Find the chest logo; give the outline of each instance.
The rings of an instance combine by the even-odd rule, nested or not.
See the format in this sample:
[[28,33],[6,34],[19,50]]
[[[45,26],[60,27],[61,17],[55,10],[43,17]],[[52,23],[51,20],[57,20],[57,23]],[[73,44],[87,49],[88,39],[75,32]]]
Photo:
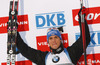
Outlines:
[[52,61],[55,63],[56,63],[61,59],[57,56],[56,55],[53,59],[52,57]]

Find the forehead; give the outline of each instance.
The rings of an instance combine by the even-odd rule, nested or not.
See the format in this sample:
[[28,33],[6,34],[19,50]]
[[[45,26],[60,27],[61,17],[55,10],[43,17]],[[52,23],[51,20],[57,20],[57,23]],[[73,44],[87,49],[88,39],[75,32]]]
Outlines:
[[56,37],[60,38],[56,35],[54,35],[52,36],[48,37],[50,38]]

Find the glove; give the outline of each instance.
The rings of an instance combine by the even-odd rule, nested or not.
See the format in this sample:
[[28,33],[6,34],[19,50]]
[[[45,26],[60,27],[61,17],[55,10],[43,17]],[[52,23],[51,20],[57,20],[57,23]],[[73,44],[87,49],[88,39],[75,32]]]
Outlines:
[[[84,14],[84,15],[88,14],[88,9],[87,9],[83,6],[80,10],[78,14],[79,17]],[[82,13],[81,14],[81,12],[82,12]]]
[[81,28],[81,15],[84,15],[84,19],[85,23],[86,21],[85,17],[88,12],[88,10],[83,6],[84,7],[80,8],[78,15],[79,19],[78,17],[80,26]]

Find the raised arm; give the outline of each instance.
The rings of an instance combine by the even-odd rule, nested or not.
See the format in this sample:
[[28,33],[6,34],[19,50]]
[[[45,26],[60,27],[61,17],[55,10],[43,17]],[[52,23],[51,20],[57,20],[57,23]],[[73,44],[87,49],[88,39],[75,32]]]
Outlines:
[[27,45],[22,39],[19,33],[17,31],[17,41],[16,39],[17,47],[18,49],[21,54],[28,59],[37,64],[42,63],[42,60],[44,63],[45,59],[45,54],[46,56],[47,52],[42,52],[38,50],[32,48]]
[[[83,53],[83,47],[82,36],[82,32],[81,28],[82,30],[81,25],[81,18],[80,13],[82,9],[81,8],[78,14],[79,16],[79,20],[80,32],[80,36],[78,40],[74,43],[73,44],[73,45],[67,48],[68,51],[71,59],[74,64],[76,64],[79,59]],[[86,19],[85,21],[85,31],[86,43],[86,47],[87,47],[90,41],[90,35],[89,30]]]

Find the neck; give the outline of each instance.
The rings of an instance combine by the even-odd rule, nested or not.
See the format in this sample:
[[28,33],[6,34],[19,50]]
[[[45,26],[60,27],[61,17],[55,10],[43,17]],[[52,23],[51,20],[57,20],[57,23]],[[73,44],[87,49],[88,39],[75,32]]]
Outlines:
[[62,42],[59,47],[57,49],[53,49],[50,47],[51,51],[52,50],[53,54],[57,54],[61,53],[64,49]]

